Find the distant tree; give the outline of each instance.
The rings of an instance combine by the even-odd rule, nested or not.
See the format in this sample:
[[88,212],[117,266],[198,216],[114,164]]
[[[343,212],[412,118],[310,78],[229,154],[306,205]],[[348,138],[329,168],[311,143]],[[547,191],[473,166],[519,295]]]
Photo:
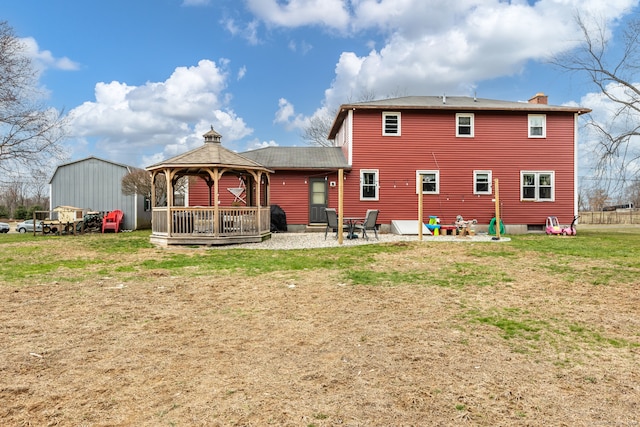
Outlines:
[[640,208],[640,180],[635,180],[629,184],[626,189],[625,194],[625,198],[623,203],[633,203],[635,208]]
[[52,158],[59,158],[63,152],[60,144],[65,134],[66,119],[56,109],[46,108],[38,102],[43,97],[38,88],[38,74],[26,52],[26,47],[22,41],[14,35],[13,30],[6,21],[0,21],[0,171],[15,172],[24,168],[29,169],[47,162]]
[[147,197],[151,194],[151,175],[147,170],[136,168],[132,168],[121,180],[122,193],[125,195],[141,195]]
[[27,208],[26,218],[33,218],[33,216],[34,212],[39,211],[44,211],[49,209],[46,209],[42,206],[35,204],[37,205],[32,205]]
[[26,207],[22,205],[19,205],[15,210],[13,217],[16,219],[24,220],[29,218],[28,215],[28,211]]
[[586,116],[588,129],[592,130],[597,142],[595,153],[598,159],[596,175],[607,182],[609,192],[619,192],[624,186],[626,180],[640,175],[640,88],[637,83],[640,76],[640,19],[637,15],[628,22],[622,33],[622,46],[620,51],[610,49],[611,42],[609,32],[604,23],[583,14],[577,14],[576,19],[582,35],[581,42],[578,48],[570,52],[554,58],[552,62],[563,69],[585,75],[595,87],[615,108],[610,114],[610,118],[606,122],[592,114]]
[[50,171],[47,169],[40,169],[36,170],[33,170],[30,175],[31,177],[28,184],[28,191],[30,195],[33,199],[33,203],[37,205],[43,206],[48,205],[48,178],[50,175]]
[[589,192],[588,201],[591,210],[602,210],[605,205],[607,205],[607,201],[609,200],[609,196],[605,189],[601,188],[594,188]]
[[18,206],[24,206],[27,202],[26,190],[26,186],[23,182],[16,180],[11,182],[5,183],[3,192],[0,196],[2,200],[4,205],[8,208],[10,216],[16,217],[16,211]]

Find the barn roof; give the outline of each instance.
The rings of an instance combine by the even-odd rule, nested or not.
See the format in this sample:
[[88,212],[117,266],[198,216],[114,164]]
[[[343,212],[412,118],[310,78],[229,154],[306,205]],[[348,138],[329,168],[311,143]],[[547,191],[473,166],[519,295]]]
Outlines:
[[121,167],[125,169],[130,170],[135,169],[135,167],[128,165],[120,163],[107,160],[94,156],[90,156],[85,158],[76,160],[58,165],[51,178],[48,184],[52,183],[56,175],[61,168],[85,162],[92,161],[96,161],[110,164]]
[[341,148],[337,147],[268,147],[259,149],[241,153],[246,157],[251,159],[271,169],[284,170],[307,169],[320,169],[324,170],[343,169],[350,169]]

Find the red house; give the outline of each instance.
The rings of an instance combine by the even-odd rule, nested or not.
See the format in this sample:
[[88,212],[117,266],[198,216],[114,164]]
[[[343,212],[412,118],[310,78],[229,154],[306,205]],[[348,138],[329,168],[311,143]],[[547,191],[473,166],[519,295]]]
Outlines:
[[[367,209],[379,209],[378,221],[382,231],[389,231],[392,220],[416,220],[418,216],[418,191],[422,191],[424,217],[438,216],[442,224],[453,223],[457,215],[478,220],[479,230],[485,229],[495,214],[494,181],[499,180],[500,215],[508,234],[542,230],[547,216],[556,215],[562,223],[569,223],[577,213],[577,172],[578,116],[591,110],[578,107],[548,105],[545,94],[538,94],[527,102],[514,102],[466,97],[432,96],[414,96],[341,105],[328,136],[334,147],[273,147],[241,153],[246,157],[272,170],[270,203],[280,205],[286,213],[289,231],[301,231],[312,225],[325,223],[324,207],[338,207],[338,169],[344,170],[344,216],[363,216]],[[197,185],[189,196],[190,205],[199,205]]]

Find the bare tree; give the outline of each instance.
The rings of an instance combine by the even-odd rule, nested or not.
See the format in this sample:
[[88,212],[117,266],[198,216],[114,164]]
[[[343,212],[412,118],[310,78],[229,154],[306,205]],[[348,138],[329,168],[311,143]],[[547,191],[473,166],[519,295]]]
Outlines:
[[[308,145],[325,146],[332,146],[332,142],[327,139],[337,113],[339,109],[323,109],[317,112],[310,119],[302,134],[302,138]],[[360,91],[356,101],[352,101],[353,96],[349,96],[346,103],[360,102],[369,102],[378,99],[374,90],[364,88]],[[393,92],[387,95],[386,98],[393,98],[402,96],[406,96],[406,92],[396,88]]]
[[330,146],[332,145],[331,141],[327,139],[335,114],[335,112],[324,112],[318,113],[311,117],[307,126],[303,131],[302,137],[305,142],[310,145],[323,146]]
[[62,152],[60,143],[65,134],[65,118],[56,109],[43,107],[39,102],[42,97],[37,84],[38,74],[26,52],[25,44],[13,34],[13,30],[6,21],[0,21],[0,170],[6,172],[19,170],[48,162],[52,158],[59,158]]
[[[124,195],[139,195],[150,198],[152,185],[151,175],[147,170],[136,168],[131,168],[129,172],[121,179],[121,190]],[[162,206],[166,204],[166,183],[164,174],[158,174],[156,177],[155,194],[156,192],[156,201],[154,206]],[[176,195],[183,200],[188,188],[189,177],[184,176],[177,179],[173,186]]]
[[151,193],[151,174],[143,169],[133,168],[121,179],[121,190],[124,195],[134,195],[149,196]]
[[3,205],[7,207],[10,216],[14,218],[16,210],[20,206],[25,206],[27,198],[26,193],[26,187],[25,183],[18,181],[12,181],[4,184],[3,192],[0,196],[3,202]]
[[606,206],[609,199],[609,195],[605,189],[596,187],[591,190],[588,197],[588,203],[591,210],[602,210]]
[[626,189],[624,202],[629,203],[633,203],[634,208],[640,208],[640,180],[635,180],[629,184]]
[[625,181],[640,173],[640,144],[637,139],[640,135],[640,87],[636,85],[640,72],[640,18],[635,17],[629,21],[622,33],[622,49],[618,51],[612,49],[608,31],[604,23],[590,17],[578,14],[576,20],[582,35],[581,43],[577,49],[552,59],[554,64],[566,70],[586,75],[595,87],[612,106],[607,118],[598,117],[593,113],[586,116],[587,128],[594,137],[597,143],[594,150],[597,157],[596,175],[610,184],[608,192],[618,192],[625,186]]

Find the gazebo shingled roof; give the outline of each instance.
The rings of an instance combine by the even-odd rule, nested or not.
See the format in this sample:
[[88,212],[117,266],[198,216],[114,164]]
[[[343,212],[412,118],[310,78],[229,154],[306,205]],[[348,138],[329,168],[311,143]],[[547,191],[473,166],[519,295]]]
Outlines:
[[220,134],[212,129],[204,135],[205,139],[205,143],[199,147],[171,158],[147,167],[146,169],[150,171],[165,168],[185,168],[189,169],[215,166],[220,167],[227,167],[235,169],[239,168],[243,169],[269,171],[262,165],[222,146],[220,140]]

